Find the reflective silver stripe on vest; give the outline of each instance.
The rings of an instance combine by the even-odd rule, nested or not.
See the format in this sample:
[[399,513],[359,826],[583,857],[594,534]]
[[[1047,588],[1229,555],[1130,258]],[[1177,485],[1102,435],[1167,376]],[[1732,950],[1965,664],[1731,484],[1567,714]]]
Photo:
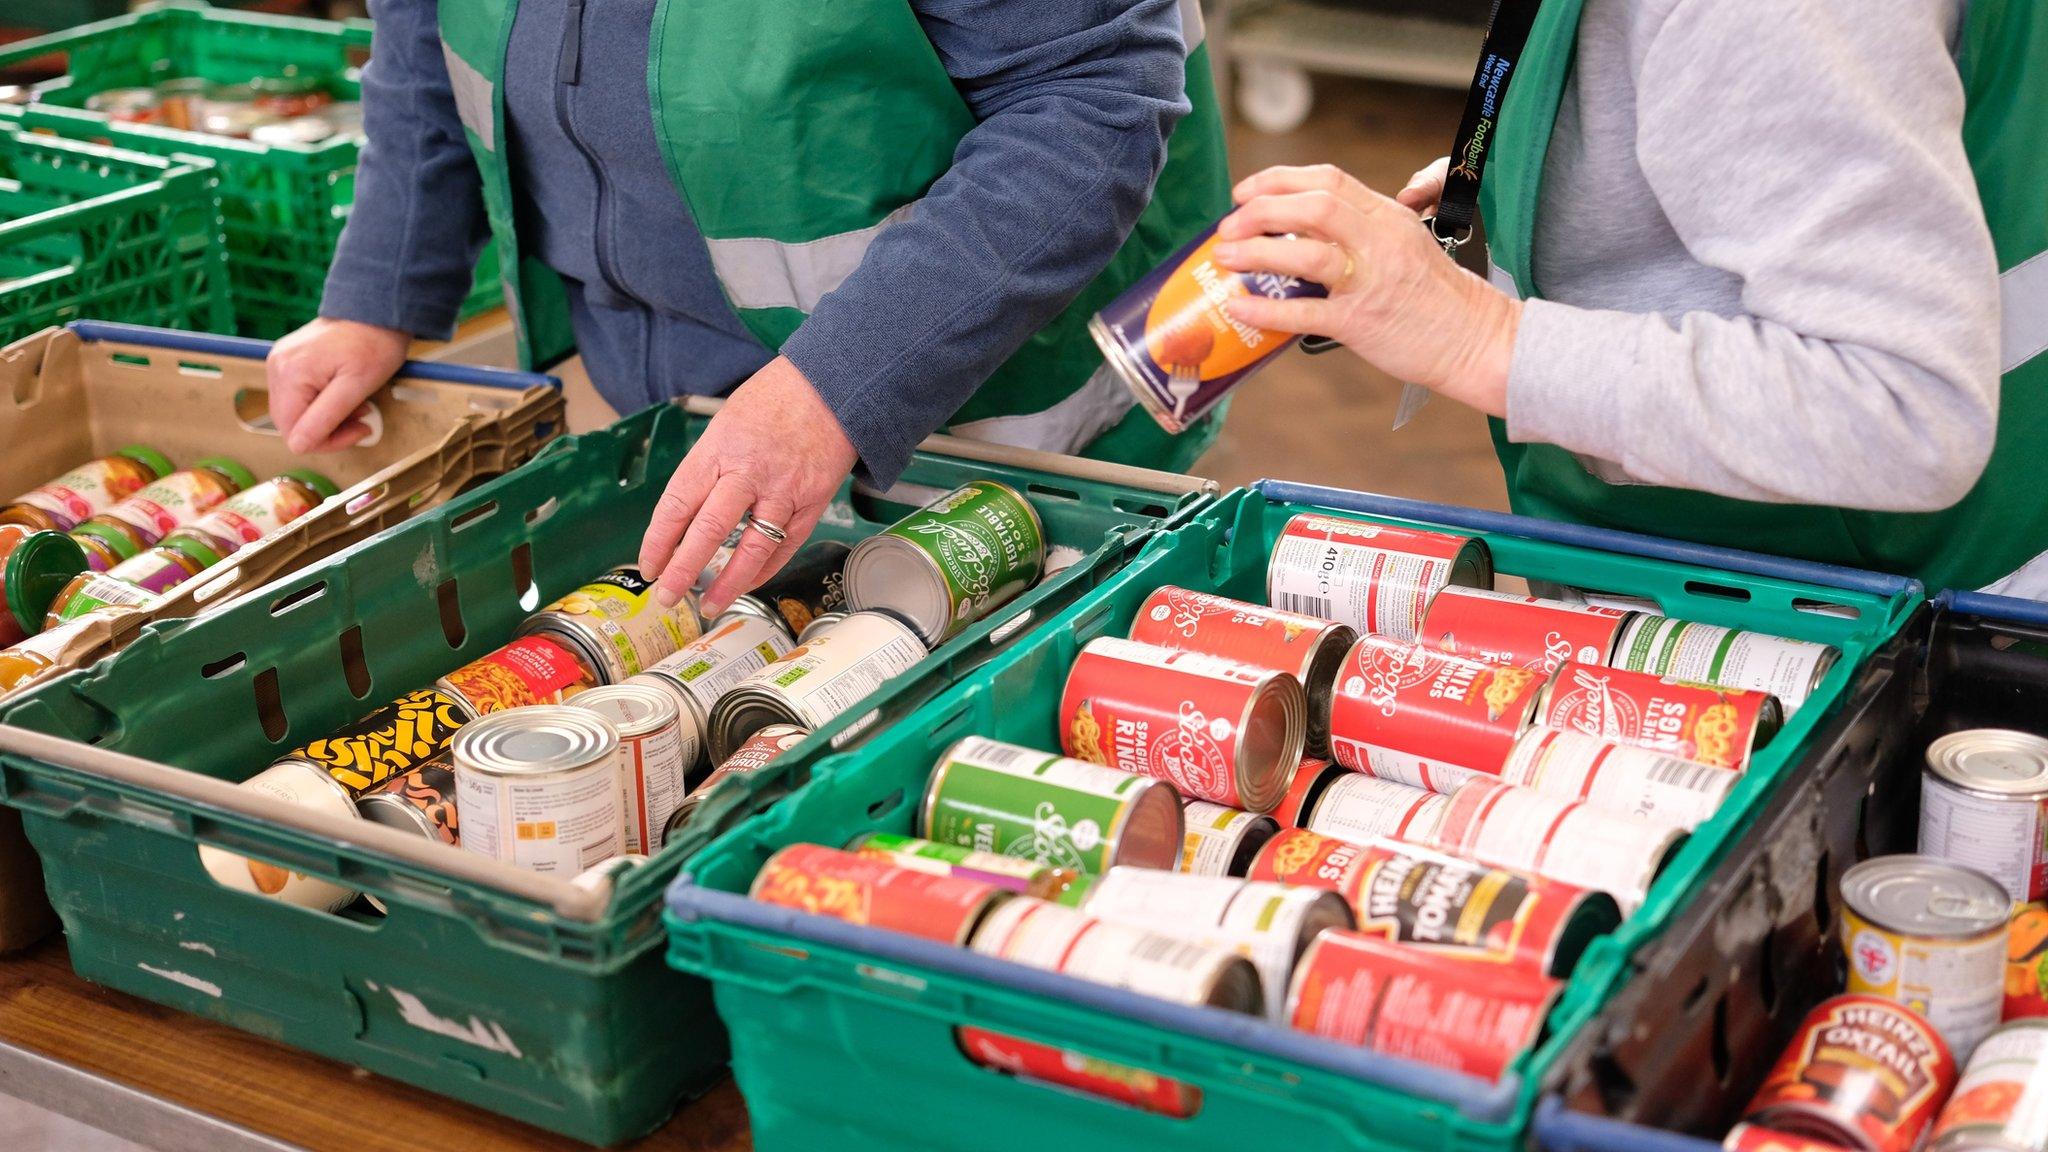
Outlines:
[[1205,25],[1201,10],[1201,0],[1178,0],[1178,4],[1186,53],[1191,55],[1204,41],[1206,32]]
[[1487,279],[1491,285],[1513,299],[1522,299],[1519,287],[1512,276],[1489,257],[1487,267]]
[[1128,388],[1106,364],[1093,373],[1080,389],[1046,410],[1037,413],[989,418],[951,426],[945,430],[955,436],[1065,454],[1074,454],[1119,422],[1137,402]]
[[787,243],[765,238],[706,239],[716,274],[734,306],[747,309],[790,308],[809,314],[823,296],[839,287],[861,263],[870,244],[887,226],[908,216],[916,202],[897,209],[877,225],[805,242]]
[[2002,322],[2001,327],[2001,374],[2010,373],[2048,350],[2048,252],[2042,252],[2007,271],[2001,277]]
[[491,81],[463,59],[443,39],[441,47],[461,123],[476,135],[487,152],[495,151],[494,89]]

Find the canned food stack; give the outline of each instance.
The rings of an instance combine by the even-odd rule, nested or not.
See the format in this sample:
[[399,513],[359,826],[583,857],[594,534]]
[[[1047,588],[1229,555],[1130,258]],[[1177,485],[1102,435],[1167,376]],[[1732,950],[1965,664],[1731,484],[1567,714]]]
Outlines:
[[85,107],[118,122],[147,124],[269,144],[311,145],[339,137],[362,137],[362,118],[358,101],[338,101],[328,92],[325,78],[295,74],[258,78],[239,84],[214,83],[200,77],[176,77],[147,86],[109,89],[86,97]]
[[[626,859],[650,857],[699,812],[709,791],[727,779],[756,772],[928,654],[922,635],[951,636],[1032,584],[1043,565],[1044,545],[1035,510],[1013,488],[978,481],[912,514],[871,541],[906,540],[931,562],[907,571],[891,562],[851,568],[863,549],[821,541],[801,550],[778,577],[705,625],[691,596],[663,608],[651,581],[630,565],[610,569],[526,618],[508,643],[389,703],[345,729],[295,750],[243,784],[293,803],[366,819],[531,869],[597,883]],[[358,893],[243,858],[207,848],[206,866],[225,883],[331,911],[352,905]],[[937,602],[943,613],[898,617],[896,605],[928,607]]]

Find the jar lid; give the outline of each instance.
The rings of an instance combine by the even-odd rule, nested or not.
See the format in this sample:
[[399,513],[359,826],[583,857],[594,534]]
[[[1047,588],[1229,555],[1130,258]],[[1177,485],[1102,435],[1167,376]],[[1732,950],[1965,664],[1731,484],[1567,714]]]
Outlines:
[[8,609],[26,633],[33,635],[41,631],[49,605],[69,582],[88,567],[85,550],[67,534],[44,531],[31,534],[12,550],[5,562],[4,585]]
[[215,471],[227,477],[241,489],[252,487],[257,483],[257,479],[250,471],[234,460],[224,457],[214,456],[195,461],[193,467]]

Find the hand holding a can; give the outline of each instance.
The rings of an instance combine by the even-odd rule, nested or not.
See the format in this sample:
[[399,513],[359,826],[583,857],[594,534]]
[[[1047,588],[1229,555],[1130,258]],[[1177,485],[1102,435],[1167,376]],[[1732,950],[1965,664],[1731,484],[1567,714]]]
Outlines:
[[805,541],[858,459],[856,450],[829,407],[791,362],[778,356],[734,391],[668,482],[642,541],[637,567],[645,574],[659,574],[655,596],[664,607],[679,601],[736,526],[747,525],[727,564],[704,594],[700,605],[707,620],[721,613],[738,597],[774,575]]
[[1334,166],[1269,168],[1239,183],[1233,193],[1239,208],[1218,225],[1215,258],[1225,269],[1295,276],[1326,285],[1328,298],[1269,299],[1251,295],[1235,296],[1224,305],[1234,319],[1259,328],[1332,337],[1387,374],[1425,387],[1494,416],[1506,415],[1506,388],[1521,304],[1446,258],[1414,209],[1375,192]]

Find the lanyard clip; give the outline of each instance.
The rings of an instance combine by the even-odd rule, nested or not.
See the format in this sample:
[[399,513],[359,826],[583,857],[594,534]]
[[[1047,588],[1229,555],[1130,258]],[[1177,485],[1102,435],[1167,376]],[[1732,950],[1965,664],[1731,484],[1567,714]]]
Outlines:
[[1424,221],[1432,235],[1447,256],[1455,259],[1459,250],[1471,239],[1475,229],[1469,224],[1453,228],[1449,235],[1440,229],[1441,213],[1430,217]]

